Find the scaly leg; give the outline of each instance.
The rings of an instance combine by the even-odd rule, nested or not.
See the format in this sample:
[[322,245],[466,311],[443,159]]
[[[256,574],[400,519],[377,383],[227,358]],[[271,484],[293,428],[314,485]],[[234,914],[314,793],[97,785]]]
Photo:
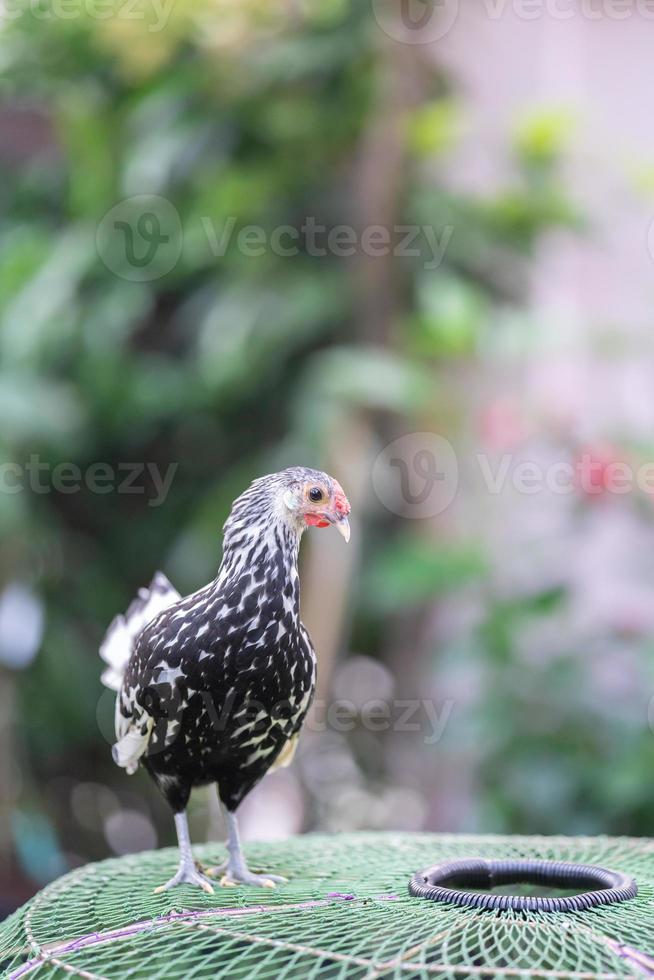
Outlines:
[[180,864],[177,872],[167,883],[155,889],[155,893],[160,893],[180,884],[190,884],[197,885],[210,895],[214,891],[211,883],[197,868],[193,858],[190,840],[186,813],[183,811],[174,815],[178,839],[180,855]]
[[278,883],[284,883],[288,880],[282,876],[271,874],[256,874],[249,871],[242,851],[236,815],[230,811],[226,811],[228,820],[229,836],[227,844],[229,858],[220,865],[214,868],[206,869],[206,873],[214,875],[222,874],[220,885],[226,887],[242,884],[272,888]]

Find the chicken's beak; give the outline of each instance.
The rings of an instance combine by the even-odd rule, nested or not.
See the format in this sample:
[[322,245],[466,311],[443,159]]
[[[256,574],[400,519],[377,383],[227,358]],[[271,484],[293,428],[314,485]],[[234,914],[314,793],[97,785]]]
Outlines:
[[339,532],[346,542],[349,542],[350,536],[350,527],[348,518],[351,510],[350,504],[340,484],[334,481],[335,487],[333,506],[326,515],[329,521]]
[[347,516],[339,516],[333,523],[346,542],[349,542],[350,536],[350,525]]

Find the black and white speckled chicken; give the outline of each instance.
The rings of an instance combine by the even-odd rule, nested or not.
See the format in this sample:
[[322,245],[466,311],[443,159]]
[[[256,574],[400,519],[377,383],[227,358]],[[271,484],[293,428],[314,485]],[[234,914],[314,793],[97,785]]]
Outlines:
[[[213,891],[207,874],[222,873],[221,884],[275,885],[280,876],[249,872],[241,849],[235,811],[241,801],[269,770],[289,763],[314,693],[316,665],[310,637],[299,619],[298,548],[305,527],[334,525],[348,541],[350,506],[340,484],[323,472],[297,467],[257,479],[235,502],[224,528],[223,558],[215,581],[183,599],[160,572],[147,589],[142,589],[124,616],[118,616],[109,628],[99,653],[108,665],[102,676],[105,684],[117,692],[114,761],[131,775],[142,763],[174,811],[181,860],[176,875],[158,890],[186,882]],[[215,782],[229,821],[228,858],[222,867],[201,872],[193,861],[185,811],[193,787]]]

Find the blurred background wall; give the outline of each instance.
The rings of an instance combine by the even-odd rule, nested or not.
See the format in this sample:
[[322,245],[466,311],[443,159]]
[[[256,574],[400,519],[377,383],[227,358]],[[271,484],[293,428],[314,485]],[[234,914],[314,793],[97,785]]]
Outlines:
[[[349,550],[336,535],[311,533],[302,548],[303,613],[319,652],[320,685],[315,710],[293,767],[266,779],[243,807],[246,837],[357,829],[646,834],[652,830],[654,559],[654,343],[652,339],[654,140],[649,111],[654,15],[644,3],[597,0],[402,1],[305,0],[6,0],[1,20],[0,501],[0,911],[9,911],[55,875],[88,860],[174,842],[169,813],[143,773],[129,779],[110,762],[113,697],[100,686],[97,648],[108,622],[161,567],[181,591],[192,591],[213,576],[220,558],[220,529],[234,497],[258,474],[298,463],[326,468],[343,482],[355,514]],[[211,794],[196,793],[192,813],[195,840],[223,834]]]

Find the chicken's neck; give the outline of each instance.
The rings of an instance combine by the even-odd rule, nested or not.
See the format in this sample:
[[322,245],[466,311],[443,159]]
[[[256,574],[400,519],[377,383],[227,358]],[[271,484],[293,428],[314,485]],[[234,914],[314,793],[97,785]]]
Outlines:
[[299,589],[298,556],[302,529],[273,514],[267,513],[260,520],[240,525],[234,522],[226,533],[222,561],[215,584],[224,593],[242,595],[245,599],[255,592],[257,611],[272,616],[278,610],[291,615],[294,620],[299,620]]

